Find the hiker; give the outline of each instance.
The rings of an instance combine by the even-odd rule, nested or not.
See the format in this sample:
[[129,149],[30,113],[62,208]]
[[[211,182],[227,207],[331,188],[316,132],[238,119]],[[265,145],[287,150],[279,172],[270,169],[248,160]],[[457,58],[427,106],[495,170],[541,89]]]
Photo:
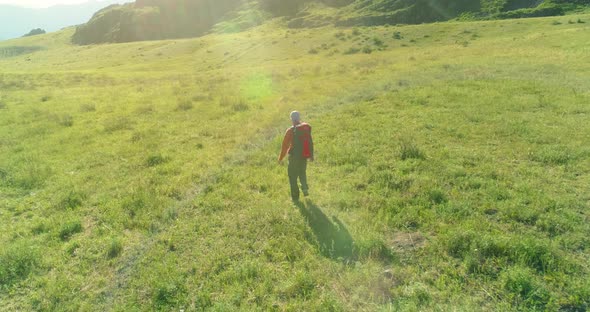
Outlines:
[[299,112],[293,111],[290,115],[293,126],[287,129],[284,138],[280,155],[278,160],[280,165],[287,154],[289,154],[288,173],[290,184],[292,201],[296,202],[299,201],[299,193],[298,178],[301,185],[301,189],[304,196],[308,196],[308,188],[306,172],[307,165],[307,161],[314,161],[314,155],[313,142],[311,134],[311,125],[301,121],[301,117]]

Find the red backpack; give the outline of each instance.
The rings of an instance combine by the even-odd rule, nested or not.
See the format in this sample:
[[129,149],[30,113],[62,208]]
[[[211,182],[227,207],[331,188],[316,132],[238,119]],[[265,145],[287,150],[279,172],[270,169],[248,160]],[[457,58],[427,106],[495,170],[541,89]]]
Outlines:
[[289,150],[289,154],[294,156],[298,156],[305,159],[312,158],[313,156],[313,142],[311,134],[311,126],[305,122],[300,124],[292,127],[293,135],[293,147]]

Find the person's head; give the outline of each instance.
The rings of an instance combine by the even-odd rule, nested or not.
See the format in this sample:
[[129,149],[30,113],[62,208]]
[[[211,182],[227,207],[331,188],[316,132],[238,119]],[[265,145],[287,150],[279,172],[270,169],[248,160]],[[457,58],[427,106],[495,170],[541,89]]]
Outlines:
[[301,117],[299,112],[297,111],[293,111],[292,113],[291,111],[290,117],[293,124],[296,125],[300,123],[301,121]]

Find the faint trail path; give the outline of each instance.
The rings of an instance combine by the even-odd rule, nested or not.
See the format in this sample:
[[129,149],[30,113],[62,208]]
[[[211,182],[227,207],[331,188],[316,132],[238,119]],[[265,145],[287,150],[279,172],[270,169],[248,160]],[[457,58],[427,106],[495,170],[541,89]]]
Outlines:
[[[214,186],[217,182],[217,178],[223,174],[230,164],[241,161],[246,156],[257,152],[270,144],[277,135],[282,135],[285,125],[283,116],[275,115],[261,133],[257,140],[248,143],[244,146],[239,146],[226,157],[219,169],[211,172],[186,191],[182,199],[176,202],[171,208],[177,209],[179,213],[191,208],[191,202],[197,197],[201,195],[206,188]],[[145,258],[146,255],[158,241],[159,237],[174,229],[180,217],[173,220],[157,233],[142,241],[134,247],[120,263],[122,263],[116,270],[115,279],[111,282],[107,292],[102,297],[101,310],[108,311],[114,310],[120,294],[129,287],[129,282],[133,273]],[[355,104],[373,97],[380,93],[385,92],[385,86],[389,85],[390,81],[385,80],[378,82],[373,81],[356,89],[347,91],[340,97],[333,96],[318,105],[310,105],[305,109],[310,114],[323,114],[329,112],[335,107]],[[244,154],[244,150],[249,151]]]

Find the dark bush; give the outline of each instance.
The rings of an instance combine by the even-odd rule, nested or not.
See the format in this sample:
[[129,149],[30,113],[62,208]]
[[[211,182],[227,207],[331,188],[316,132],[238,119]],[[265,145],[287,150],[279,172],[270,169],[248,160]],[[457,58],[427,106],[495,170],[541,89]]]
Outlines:
[[176,110],[179,111],[186,111],[191,110],[194,106],[192,102],[193,101],[187,100],[183,100],[178,103]]
[[65,223],[62,225],[59,233],[59,237],[63,240],[67,240],[72,236],[75,234],[82,232],[82,225],[80,221],[78,220],[72,220],[74,221],[69,221]]
[[402,160],[411,159],[425,159],[425,155],[412,140],[406,139],[405,139],[400,142],[400,156]]
[[343,52],[343,54],[348,55],[359,53],[361,50],[361,49],[354,47],[352,47],[347,50]]
[[430,202],[436,205],[444,203],[446,203],[448,200],[446,195],[442,190],[438,189],[433,189],[428,192],[428,198]]
[[96,108],[94,104],[88,103],[86,104],[82,104],[80,107],[80,111],[83,112],[92,112],[96,111]]
[[45,34],[46,32],[46,31],[40,28],[35,28],[37,29],[33,29],[28,33],[23,36],[24,37],[34,36],[36,35]]
[[61,209],[74,209],[80,207],[83,203],[86,197],[86,195],[82,193],[74,191],[71,191],[59,202],[58,207]]
[[69,115],[70,114],[65,114],[59,118],[59,124],[65,127],[72,127],[74,123],[73,116]]
[[120,240],[116,239],[112,239],[109,245],[107,252],[107,258],[112,259],[117,257],[121,254],[123,250],[123,246]]
[[535,276],[530,270],[520,267],[511,267],[502,274],[501,279],[505,290],[519,298],[525,305],[531,307],[542,308],[547,304],[549,297],[547,290],[542,285],[536,281]]
[[155,155],[149,155],[146,162],[147,166],[152,167],[162,164],[168,161],[169,160],[165,157],[159,154],[155,154]]
[[18,243],[6,246],[0,249],[0,286],[9,286],[20,280],[25,279],[41,262],[41,257],[37,250],[24,242],[18,242]]

